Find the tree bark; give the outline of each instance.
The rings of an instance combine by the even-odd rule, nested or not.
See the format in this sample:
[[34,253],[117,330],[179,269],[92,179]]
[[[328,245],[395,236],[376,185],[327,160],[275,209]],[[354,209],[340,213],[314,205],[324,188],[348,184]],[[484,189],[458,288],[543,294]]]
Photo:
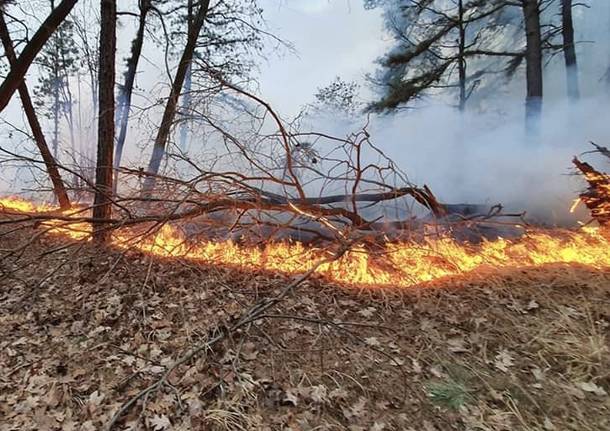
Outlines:
[[[19,95],[22,102],[23,108],[29,124],[36,144],[39,150],[51,181],[55,196],[62,210],[69,209],[71,204],[55,160],[50,151],[30,97],[26,82],[22,80],[18,88]],[[17,60],[8,28],[1,10],[0,11],[0,35],[6,56],[12,68]]]
[[[131,48],[131,55],[127,62],[127,70],[124,75],[125,79],[124,83],[120,90],[119,95],[117,118],[119,122],[119,134],[116,143],[114,163],[114,167],[118,168],[121,162],[123,150],[126,138],[133,91],[139,60],[141,56],[144,41],[146,21],[147,15],[151,8],[151,0],[141,0],[140,5],[140,12],[138,29]],[[118,182],[118,170],[115,174],[114,188],[115,192]]]
[[[59,40],[62,35],[55,34],[54,37],[52,73],[53,77],[53,102],[52,106],[53,114],[53,134],[52,147],[53,155],[56,160],[58,156],[59,138],[59,108],[60,104],[59,97]],[[55,1],[51,0],[51,10],[55,9]]]
[[526,109],[526,129],[529,134],[536,134],[539,130],[540,117],[542,112],[543,93],[542,52],[539,0],[523,0],[523,8],[526,38],[526,76],[527,84]]
[[150,194],[156,182],[154,174],[158,173],[162,159],[165,154],[166,145],[176,113],[178,101],[188,69],[192,60],[200,32],[203,27],[209,8],[210,0],[201,0],[193,25],[188,34],[187,38],[187,42],[184,50],[174,79],[158,133],[154,143],[153,151],[151,157],[147,170],[147,172],[153,175],[147,176],[143,185],[143,194],[146,195]]
[[578,101],[580,97],[580,93],[578,75],[577,57],[575,48],[574,29],[572,11],[573,4],[572,0],[562,0],[562,27],[563,49],[566,68],[567,90],[569,99],[573,102]]
[[[191,97],[192,83],[192,64],[190,64],[186,72],[184,86],[184,90],[182,98],[182,116],[186,117],[191,105],[192,95]],[[186,119],[183,119],[180,129],[179,146],[182,153],[187,151],[188,134],[189,132]],[[187,34],[191,32],[193,28],[194,9],[193,0],[188,0],[187,7]]]
[[466,70],[467,66],[465,57],[466,43],[466,29],[464,21],[464,9],[463,0],[459,0],[458,5],[459,46],[458,70],[459,74],[459,109],[462,113],[465,109],[467,96],[466,91]]
[[116,0],[101,0],[101,19],[99,65],[99,109],[96,177],[96,186],[93,213],[93,218],[100,221],[93,225],[93,239],[100,242],[106,242],[110,236],[110,232],[104,225],[103,220],[111,219],[112,207],[113,153],[115,129],[114,113],[115,109],[114,91],[115,77],[116,31]]
[[50,37],[71,11],[78,0],[63,0],[50,14],[30,40],[12,66],[9,73],[0,87],[0,113],[5,109],[11,98],[22,82],[26,73],[36,56]]

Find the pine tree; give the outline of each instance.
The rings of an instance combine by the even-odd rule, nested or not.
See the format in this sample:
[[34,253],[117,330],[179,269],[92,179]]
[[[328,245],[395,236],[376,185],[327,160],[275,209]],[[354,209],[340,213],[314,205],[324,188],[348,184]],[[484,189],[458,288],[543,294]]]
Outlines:
[[[38,84],[35,88],[36,104],[41,112],[52,121],[52,148],[53,156],[57,159],[60,139],[60,121],[65,119],[70,131],[72,150],[74,146],[74,127],[72,119],[73,106],[75,102],[72,95],[70,84],[70,78],[78,71],[78,50],[74,38],[74,24],[67,18],[58,28],[54,34],[45,45],[36,60],[40,70]],[[55,0],[50,0],[51,9],[55,9]]]

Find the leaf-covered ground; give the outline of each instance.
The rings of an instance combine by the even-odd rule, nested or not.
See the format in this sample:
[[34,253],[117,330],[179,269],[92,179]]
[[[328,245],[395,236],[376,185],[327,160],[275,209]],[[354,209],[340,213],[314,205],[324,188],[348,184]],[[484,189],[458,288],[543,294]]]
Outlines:
[[[352,289],[309,280],[262,319],[176,369],[170,377],[171,386],[143,398],[120,419],[115,429],[180,430],[546,430],[610,430],[610,273],[566,266],[482,273],[403,291]],[[278,293],[289,280],[267,274],[245,274],[173,260],[163,261],[140,254],[122,255],[114,250],[98,251],[88,245],[39,256],[53,244],[43,239],[27,249],[19,259],[1,262],[0,295],[0,430],[103,430],[123,404],[156,379],[183,353],[219,330],[260,298]],[[5,251],[15,245],[4,239],[0,246]]]

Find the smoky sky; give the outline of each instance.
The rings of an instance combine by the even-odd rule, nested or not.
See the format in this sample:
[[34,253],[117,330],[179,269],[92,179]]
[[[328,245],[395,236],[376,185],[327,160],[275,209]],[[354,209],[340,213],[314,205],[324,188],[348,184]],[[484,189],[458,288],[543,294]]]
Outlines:
[[[383,24],[380,11],[374,10],[370,11],[364,10],[362,0],[263,0],[262,4],[269,27],[280,37],[293,44],[296,51],[295,55],[286,52],[269,55],[267,60],[260,67],[260,92],[285,115],[294,115],[304,105],[312,102],[317,88],[327,85],[337,76],[364,84],[366,74],[374,70],[376,59],[383,54],[390,40],[383,32]],[[367,94],[368,86],[364,85],[363,92]]]

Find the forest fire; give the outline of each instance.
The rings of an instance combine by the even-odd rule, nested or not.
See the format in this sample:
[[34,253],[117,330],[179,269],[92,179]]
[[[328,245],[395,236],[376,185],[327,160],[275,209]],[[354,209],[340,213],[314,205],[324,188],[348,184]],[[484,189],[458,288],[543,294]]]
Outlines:
[[[355,246],[338,259],[318,267],[315,272],[330,281],[344,284],[366,286],[407,287],[449,276],[465,274],[482,268],[533,267],[549,264],[581,264],[597,269],[610,268],[610,240],[602,234],[602,227],[584,227],[578,230],[530,230],[518,239],[506,239],[486,240],[479,244],[463,243],[447,236],[430,238],[420,242],[390,242],[385,244],[382,250],[371,251],[362,246]],[[112,236],[112,245],[122,249],[131,249],[162,257],[179,257],[204,263],[237,268],[242,270],[275,272],[290,275],[308,271],[330,255],[329,250],[304,245],[297,242],[271,242],[262,247],[252,247],[239,245],[231,241],[209,241],[190,243],[176,227],[166,224],[149,235],[138,236],[128,229],[117,230]],[[40,224],[48,228],[48,233],[78,240],[88,240],[91,236],[89,223],[46,220]],[[4,212],[23,215],[49,212],[53,207],[44,204],[40,205],[18,198],[0,198],[0,206]]]
[[351,2],[320,0],[0,0],[0,430],[256,430],[287,429],[413,430],[610,429],[610,313],[610,167],[610,129],[605,121],[610,113],[610,0],[366,0]]

